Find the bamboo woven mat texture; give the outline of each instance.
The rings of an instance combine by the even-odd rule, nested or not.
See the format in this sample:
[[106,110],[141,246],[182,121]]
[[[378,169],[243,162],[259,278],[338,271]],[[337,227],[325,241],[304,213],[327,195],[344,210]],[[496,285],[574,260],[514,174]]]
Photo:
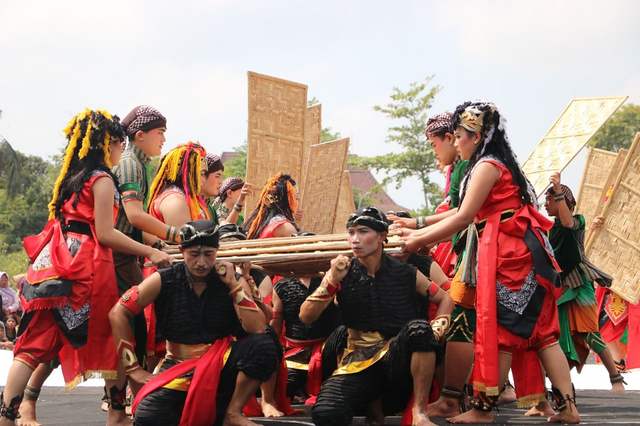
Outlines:
[[349,171],[344,170],[342,174],[338,204],[336,212],[336,216],[332,233],[337,234],[345,231],[346,227],[346,223],[350,214],[356,211],[351,180]]
[[345,170],[350,138],[343,138],[335,141],[312,145],[310,149],[309,160],[301,202],[304,215],[299,224],[302,230],[308,231],[318,234],[328,234],[332,233],[337,210],[343,171]]
[[321,125],[322,109],[321,104],[318,104],[306,109],[305,120],[305,131],[304,150],[305,156],[303,160],[303,169],[301,179],[302,182],[306,181],[306,175],[309,162],[309,152],[311,146],[321,143],[322,133],[322,123]]
[[640,269],[640,207],[640,133],[637,133],[610,195],[602,213],[605,218],[604,226],[596,229],[588,242],[587,255],[593,263],[614,277],[611,289],[625,299],[634,304],[640,301],[640,281],[638,273]]
[[541,196],[549,185],[549,175],[553,172],[561,172],[588,142],[595,133],[623,103],[628,97],[574,98],[569,104],[551,128],[536,147],[523,165],[523,169],[527,177],[531,182],[538,196]]
[[624,165],[624,163],[629,152],[629,151],[625,149],[621,149],[618,153],[615,161],[604,185],[604,188],[597,203],[597,207],[595,211],[596,215],[600,215],[603,210],[608,196],[610,196],[613,186]]
[[577,202],[575,212],[584,216],[587,224],[591,224],[593,218],[602,210],[598,210],[599,202],[603,191],[607,188],[606,183],[618,156],[616,153],[589,147],[589,151],[585,163],[580,187],[577,195]]
[[[269,178],[278,173],[288,173],[299,183],[303,178],[303,161],[306,156],[305,149],[305,119],[307,111],[307,86],[302,84],[248,71],[249,91],[249,107],[247,165],[246,181],[251,183],[257,188],[262,188]],[[255,206],[260,189],[247,199],[248,206]]]

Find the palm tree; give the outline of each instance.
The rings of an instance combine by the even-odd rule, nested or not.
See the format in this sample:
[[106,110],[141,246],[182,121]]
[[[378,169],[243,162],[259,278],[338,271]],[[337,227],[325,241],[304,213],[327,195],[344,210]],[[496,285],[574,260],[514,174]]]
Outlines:
[[[22,177],[21,170],[21,164],[17,155],[17,154],[6,139],[0,135],[0,175],[5,174],[5,182],[7,198],[11,199],[19,193],[20,187],[20,182]],[[0,109],[0,118],[2,113]]]

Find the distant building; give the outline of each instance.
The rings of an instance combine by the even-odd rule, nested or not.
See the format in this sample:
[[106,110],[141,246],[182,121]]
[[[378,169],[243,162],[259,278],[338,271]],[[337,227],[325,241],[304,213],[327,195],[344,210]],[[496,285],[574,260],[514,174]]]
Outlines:
[[[352,168],[354,167],[347,166],[347,170],[349,171],[353,188],[359,190],[361,194],[365,194],[371,190],[371,188],[379,184],[378,182],[371,172],[359,167]],[[377,194],[370,194],[372,198],[376,201],[373,205],[385,212],[392,211],[408,211],[408,208],[398,205],[384,190],[380,190]],[[225,163],[240,155],[236,152],[223,152],[221,155],[222,162]],[[349,157],[356,157],[357,155],[350,154]]]

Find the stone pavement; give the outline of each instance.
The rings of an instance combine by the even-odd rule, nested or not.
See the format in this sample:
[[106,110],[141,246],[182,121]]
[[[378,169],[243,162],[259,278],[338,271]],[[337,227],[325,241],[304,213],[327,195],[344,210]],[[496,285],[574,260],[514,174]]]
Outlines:
[[[95,426],[103,426],[106,422],[106,414],[100,410],[102,389],[97,387],[78,387],[71,392],[67,393],[61,387],[50,387],[44,386],[38,404],[39,421],[45,426],[72,425]],[[577,390],[579,411],[582,417],[582,424],[591,425],[608,425],[612,424],[635,425],[640,425],[640,391],[629,391],[624,394],[613,394],[605,390]],[[502,407],[495,417],[497,422],[493,425],[521,425],[548,424],[545,418],[539,417],[533,418],[524,416],[525,410],[516,408],[515,403]],[[310,411],[308,413],[287,417],[279,421],[259,418],[253,420],[257,423],[276,426],[286,423],[290,425],[310,423]],[[400,417],[387,417],[386,425],[400,426]],[[441,418],[432,418],[433,422],[439,425],[447,425],[446,420]],[[363,425],[363,417],[355,417],[353,425]],[[296,409],[304,406],[295,406]]]

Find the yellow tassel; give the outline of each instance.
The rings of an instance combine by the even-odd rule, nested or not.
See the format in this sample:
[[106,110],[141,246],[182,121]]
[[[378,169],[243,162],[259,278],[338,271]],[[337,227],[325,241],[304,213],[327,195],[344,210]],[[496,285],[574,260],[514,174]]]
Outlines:
[[80,159],[84,158],[88,154],[90,147],[91,141],[90,141],[92,130],[92,123],[91,119],[89,119],[86,130],[85,135],[82,141],[82,145],[78,155]]
[[81,119],[86,114],[82,113],[72,119],[67,127],[63,130],[68,136],[72,129],[73,129],[68,145],[66,149],[60,173],[54,185],[52,201],[48,205],[50,213],[49,219],[55,218],[55,203],[59,195],[59,190],[61,182],[68,171],[69,165],[72,159],[77,143],[77,141],[80,135]]
[[[48,206],[50,212],[49,219],[55,218],[55,203],[59,196],[61,183],[68,172],[70,164],[74,156],[75,151],[82,136],[82,146],[78,156],[80,159],[85,158],[91,148],[91,140],[92,128],[95,124],[91,119],[92,110],[86,108],[84,112],[79,113],[76,117],[72,118],[63,131],[69,141],[64,154],[61,170],[54,186],[52,199]],[[111,166],[109,149],[110,135],[106,132],[102,148],[98,145],[93,149],[102,149],[105,154],[104,158],[105,164],[109,167]],[[106,111],[97,110],[95,113],[103,115],[111,121],[113,117]],[[88,118],[84,137],[83,138],[81,129],[83,121]]]

